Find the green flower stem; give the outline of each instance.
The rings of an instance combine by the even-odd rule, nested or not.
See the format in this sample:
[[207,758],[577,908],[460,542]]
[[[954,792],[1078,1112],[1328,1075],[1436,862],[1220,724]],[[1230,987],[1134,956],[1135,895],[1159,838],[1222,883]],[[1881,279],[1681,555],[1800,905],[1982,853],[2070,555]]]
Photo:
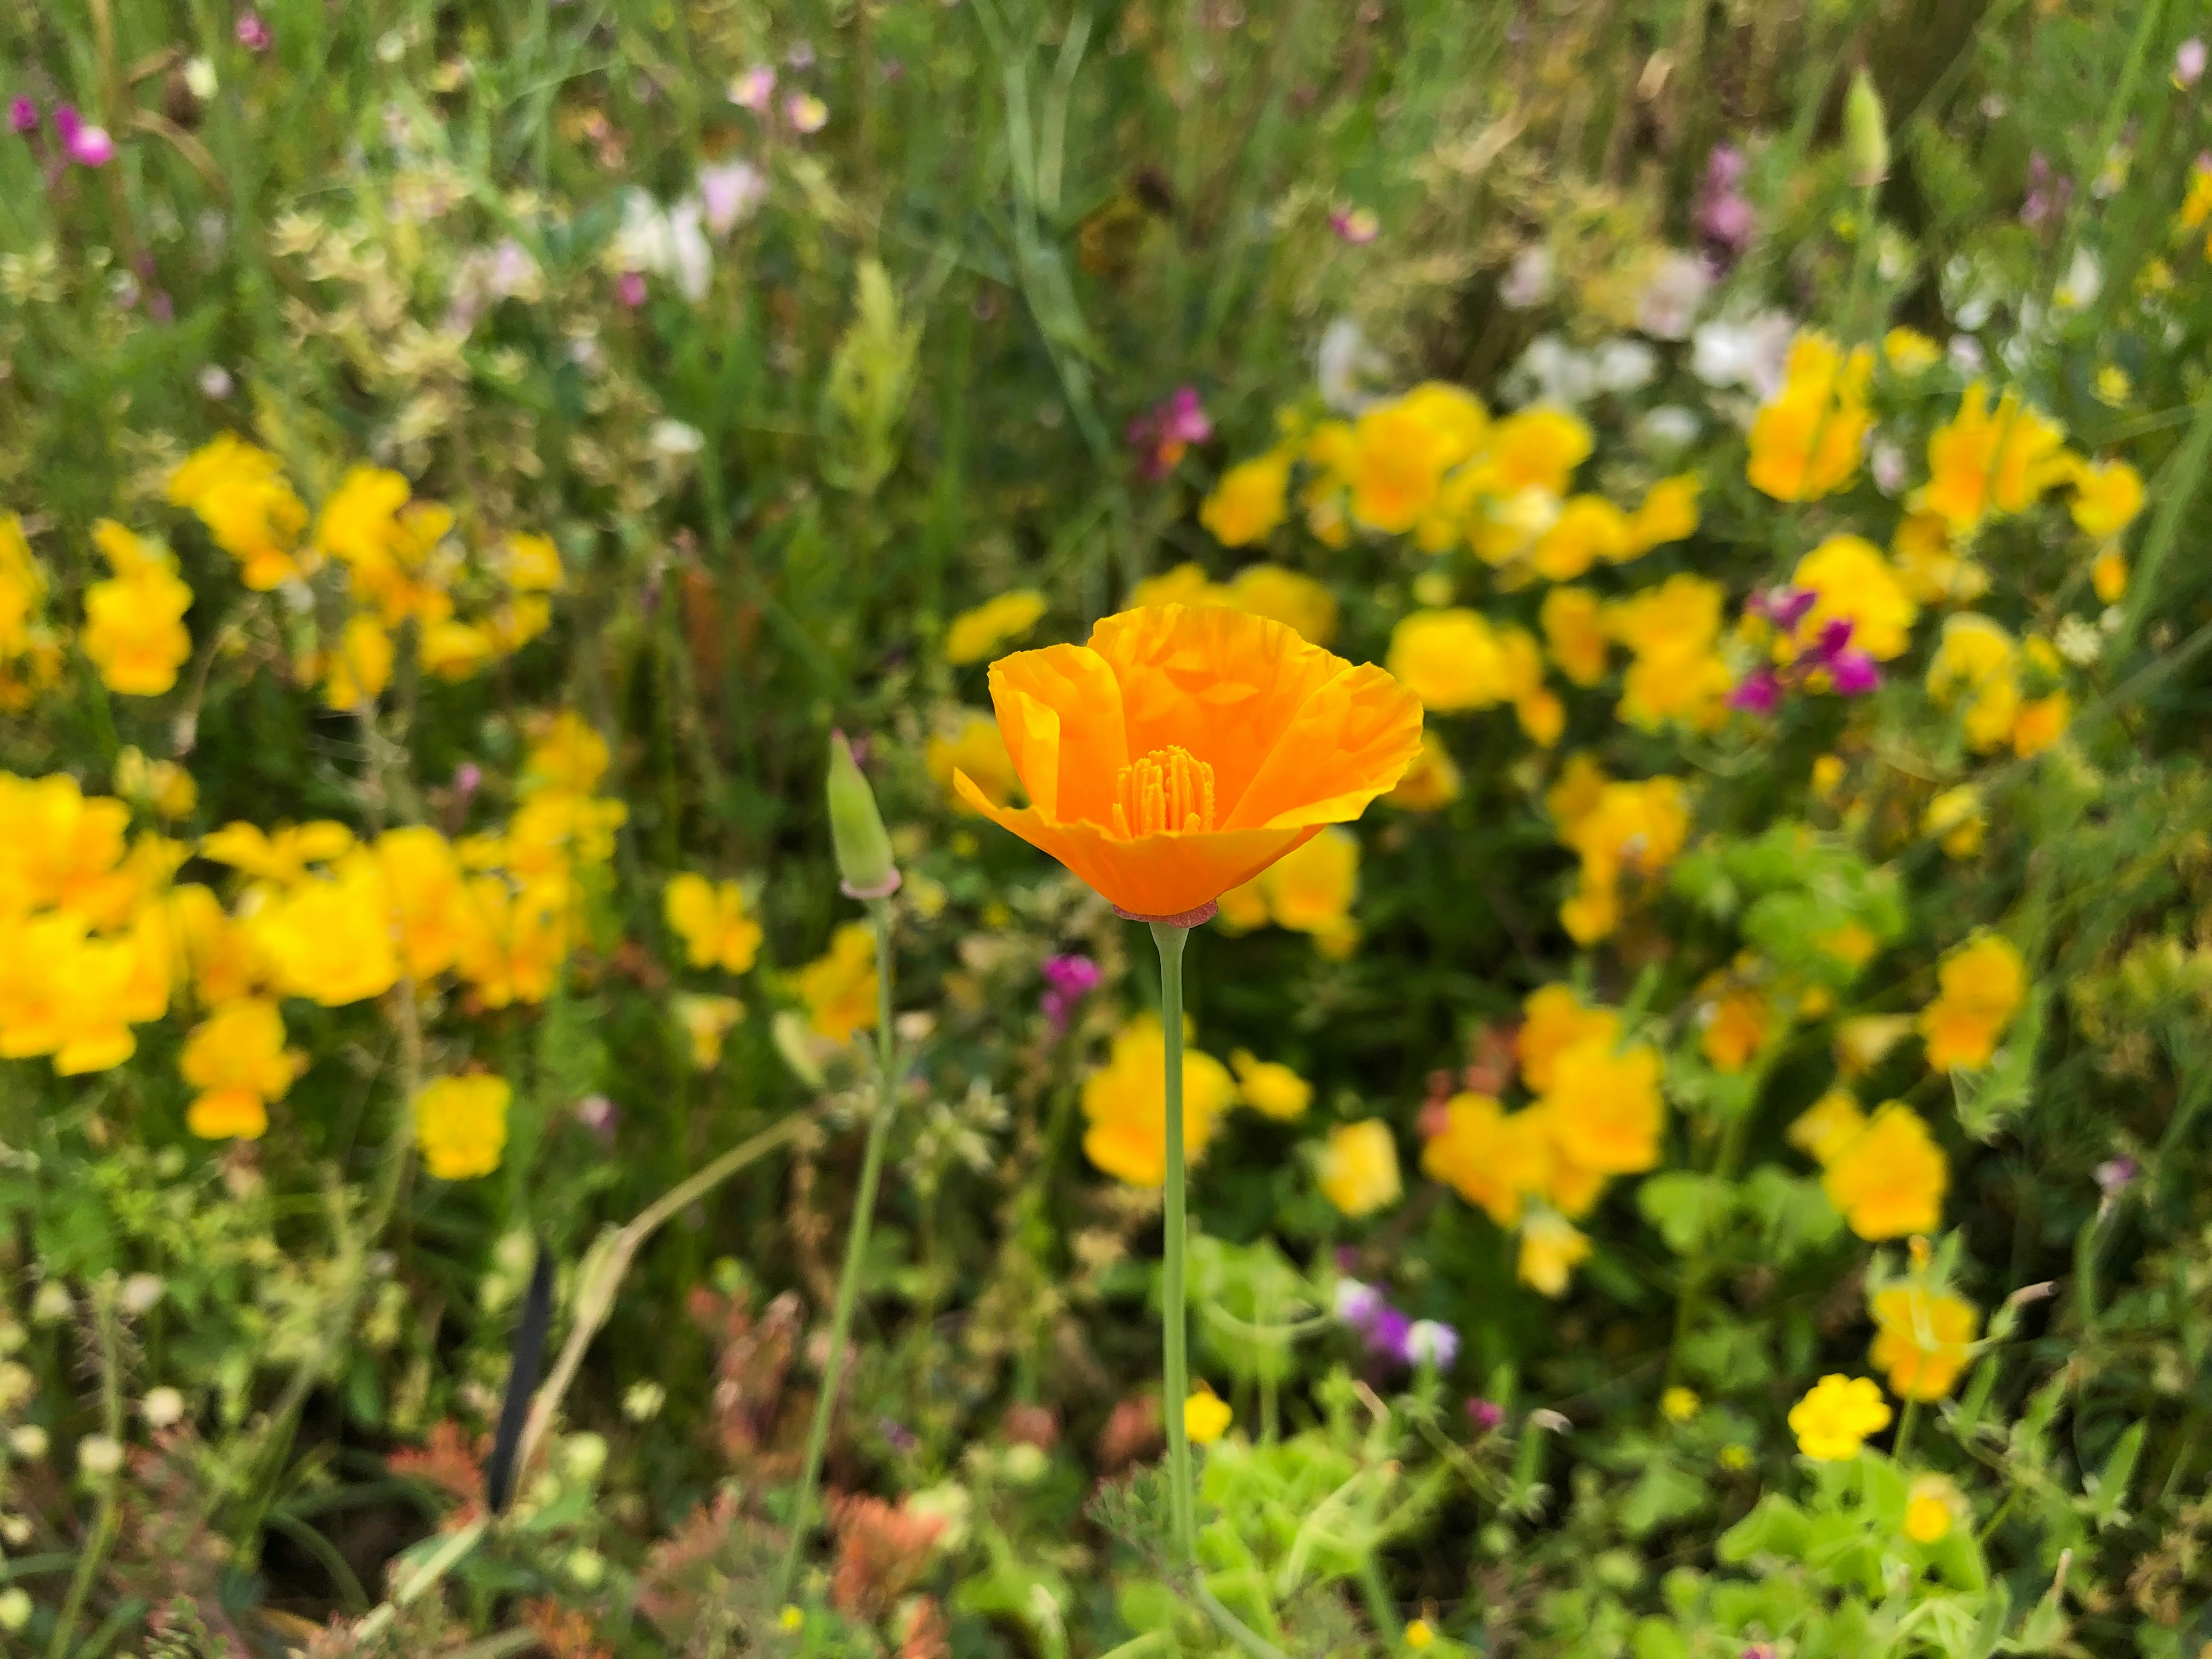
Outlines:
[[779,1606],[787,1601],[807,1534],[847,1354],[848,1338],[879,1185],[888,1130],[896,1109],[896,1042],[892,1023],[891,911],[888,897],[868,902],[876,935],[878,986],[878,1095],[868,1132],[860,1179],[850,1224],[833,1315],[830,1349],[811,1429],[786,1551],[777,1576],[774,1602]]
[[1152,922],[1150,927],[1160,960],[1164,1055],[1165,1143],[1163,1302],[1165,1397],[1163,1403],[1168,1441],[1172,1528],[1177,1565],[1196,1573],[1194,1491],[1191,1455],[1183,1419],[1183,1406],[1189,1395],[1188,1349],[1186,1261],[1187,1228],[1183,1094],[1183,1010],[1182,959],[1189,929],[1165,922]]
[[1895,1435],[1892,1445],[1891,1455],[1893,1462],[1902,1466],[1907,1462],[1917,1414],[1917,1401],[1908,1397],[1903,1403]]

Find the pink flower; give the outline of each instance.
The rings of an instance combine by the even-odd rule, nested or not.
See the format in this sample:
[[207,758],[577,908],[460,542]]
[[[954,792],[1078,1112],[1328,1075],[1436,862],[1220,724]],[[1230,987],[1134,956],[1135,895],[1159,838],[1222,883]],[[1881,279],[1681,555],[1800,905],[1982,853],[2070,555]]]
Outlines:
[[57,105],[52,119],[64,152],[71,161],[88,167],[97,167],[113,159],[116,146],[105,129],[85,123],[73,105]]
[[1694,219],[1709,257],[1724,272],[1746,252],[1755,232],[1755,213],[1750,202],[1741,194],[1741,185],[1748,164],[1741,150],[1732,145],[1718,145],[1711,151]]
[[1125,430],[1125,440],[1138,454],[1139,472],[1147,480],[1157,481],[1172,471],[1192,444],[1207,442],[1214,430],[1195,388],[1187,386],[1178,388],[1169,398],[1131,420]]
[[829,117],[828,106],[821,99],[811,94],[795,93],[786,101],[785,112],[787,120],[794,131],[803,135],[809,135],[820,131],[827,123]]
[[41,119],[36,102],[29,97],[18,95],[9,104],[9,118],[11,130],[17,134],[27,134],[36,130]]
[[1048,986],[1040,1005],[1055,1035],[1064,1034],[1079,1005],[1099,983],[1103,971],[1094,960],[1083,955],[1065,954],[1054,957],[1044,963],[1042,971]]
[[2177,52],[2172,76],[2173,84],[2179,88],[2185,90],[2194,86],[2203,75],[2208,65],[2208,47],[2202,38],[2191,38],[2183,43]]
[[756,65],[734,78],[727,92],[730,101],[758,114],[765,113],[770,106],[776,82],[776,71],[769,65]]
[[697,178],[707,231],[718,238],[726,235],[739,222],[750,216],[766,197],[769,180],[759,168],[743,160],[702,167]]
[[618,302],[627,308],[635,309],[643,305],[647,297],[647,281],[642,272],[630,270],[620,274],[616,283],[616,296]]
[[1372,210],[1363,207],[1338,207],[1330,212],[1329,222],[1332,228],[1341,240],[1352,246],[1363,246],[1373,241],[1379,234],[1379,218]]
[[266,52],[272,44],[273,39],[270,27],[256,11],[250,9],[239,14],[234,28],[235,37],[240,45],[256,53]]

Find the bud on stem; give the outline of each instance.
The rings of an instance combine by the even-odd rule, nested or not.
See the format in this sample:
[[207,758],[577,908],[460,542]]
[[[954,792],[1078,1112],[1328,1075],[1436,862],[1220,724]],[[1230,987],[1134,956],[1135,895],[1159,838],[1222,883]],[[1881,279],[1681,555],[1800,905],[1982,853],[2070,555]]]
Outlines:
[[1869,76],[1863,67],[1855,73],[1846,100],[1844,119],[1845,151],[1853,185],[1869,189],[1885,180],[1889,167],[1890,149],[1884,109]]
[[827,794],[832,837],[843,892],[860,901],[884,898],[898,890],[902,881],[890,844],[868,782],[857,764],[844,733],[833,730],[829,758]]

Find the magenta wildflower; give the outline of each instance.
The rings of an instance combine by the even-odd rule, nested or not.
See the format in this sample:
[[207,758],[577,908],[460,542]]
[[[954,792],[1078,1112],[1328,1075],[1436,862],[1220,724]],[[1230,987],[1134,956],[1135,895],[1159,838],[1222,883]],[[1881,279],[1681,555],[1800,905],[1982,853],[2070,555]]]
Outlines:
[[1380,230],[1379,216],[1371,210],[1364,207],[1340,206],[1333,210],[1328,216],[1331,228],[1340,239],[1352,246],[1363,246],[1376,240]]
[[2208,50],[2206,42],[2201,38],[2191,38],[2183,43],[2177,52],[2172,75],[2173,84],[2179,88],[2185,90],[2192,88],[2203,75],[2208,65]]
[[2101,1190],[2108,1199],[2125,1191],[2138,1177],[2141,1172],[2139,1163],[2133,1157],[2123,1154],[2100,1164],[2094,1171],[2094,1177]]
[[20,136],[36,131],[41,121],[37,103],[29,96],[19,95],[10,101],[9,111],[10,130]]
[[273,36],[268,25],[255,10],[249,9],[239,14],[234,28],[235,38],[240,45],[256,53],[265,52],[273,43]]
[[73,105],[57,105],[52,118],[63,149],[70,160],[87,167],[99,167],[112,159],[116,149],[112,139],[104,128],[85,123]]
[[[1836,617],[1824,623],[1814,638],[1790,663],[1780,668],[1763,665],[1753,671],[1729,693],[1729,707],[1765,717],[1773,714],[1788,691],[1807,687],[1815,674],[1823,677],[1819,688],[1848,698],[1866,695],[1881,684],[1880,667],[1868,653],[1851,645],[1854,625],[1849,618]],[[1755,592],[1744,603],[1746,613],[1765,618],[1784,635],[1792,635],[1819,599],[1814,590],[1784,586]]]
[[1125,430],[1125,440],[1137,453],[1139,473],[1148,481],[1158,481],[1172,471],[1192,445],[1208,441],[1214,429],[1194,386],[1183,386],[1160,404],[1132,419]]
[[622,273],[617,279],[615,293],[617,301],[626,308],[635,309],[643,305],[647,297],[647,282],[643,272],[631,270]]
[[1504,1414],[1502,1407],[1490,1399],[1471,1395],[1466,1402],[1465,1409],[1474,1428],[1480,1433],[1487,1433],[1495,1430],[1503,1423]]
[[1048,984],[1040,1005],[1055,1035],[1064,1034],[1084,1000],[1099,983],[1103,974],[1098,964],[1086,955],[1064,954],[1053,957],[1042,965],[1042,974]]
[[1755,210],[1740,189],[1748,164],[1743,152],[1735,146],[1722,144],[1711,150],[1694,219],[1709,258],[1724,272],[1746,252],[1755,232]]

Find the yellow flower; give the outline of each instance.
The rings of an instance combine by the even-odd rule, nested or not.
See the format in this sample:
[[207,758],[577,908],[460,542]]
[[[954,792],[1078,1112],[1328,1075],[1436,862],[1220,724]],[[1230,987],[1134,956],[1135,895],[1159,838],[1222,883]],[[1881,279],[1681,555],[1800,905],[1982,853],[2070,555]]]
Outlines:
[[1382,798],[1392,805],[1407,811],[1423,812],[1437,811],[1459,797],[1462,786],[1462,775],[1443,738],[1432,728],[1424,728],[1419,752],[1397,786]]
[[1273,1061],[1260,1061],[1249,1050],[1239,1049],[1233,1052],[1229,1061],[1237,1079],[1237,1093],[1242,1101],[1267,1116],[1282,1121],[1296,1121],[1307,1112],[1313,1097],[1313,1085],[1285,1065]]
[[1377,1117],[1331,1128],[1319,1163],[1318,1179],[1322,1193],[1342,1214],[1357,1218],[1395,1202],[1402,1191],[1396,1141],[1387,1123]]
[[1267,537],[1285,521],[1291,456],[1288,451],[1277,451],[1237,464],[1227,471],[1199,508],[1200,521],[1224,547],[1243,547]]
[[226,432],[194,453],[172,472],[167,488],[168,501],[197,514],[218,545],[238,561],[244,586],[258,592],[273,589],[305,574],[294,551],[307,520],[307,509],[283,476],[276,457]]
[[1968,744],[1978,752],[1985,752],[2005,742],[2011,735],[2020,706],[2015,646],[2010,635],[1993,621],[1975,612],[1962,612],[1946,618],[1938,647],[1931,659],[1925,681],[1929,697],[1940,707],[1948,708],[1963,696],[1966,701],[1965,727]]
[[1629,520],[1624,557],[1636,557],[1656,546],[1682,540],[1697,532],[1700,520],[1698,501],[1702,483],[1696,474],[1683,474],[1661,479],[1652,486]]
[[382,994],[398,981],[401,968],[394,945],[391,899],[380,860],[365,850],[341,858],[329,877],[304,878],[254,921],[257,936],[275,964],[278,985],[286,994],[309,998],[325,1006],[338,1006]]
[[1913,1541],[1925,1545],[1939,1542],[1951,1532],[1956,1518],[1964,1511],[1965,1503],[1954,1483],[1941,1475],[1924,1475],[1915,1479],[1909,1489],[1904,1526],[1905,1534]]
[[1505,697],[1505,665],[1497,634],[1486,618],[1469,608],[1410,612],[1395,625],[1385,665],[1389,675],[1432,711],[1455,712],[1490,708]]
[[1941,361],[1942,353],[1936,342],[1916,330],[1901,326],[1892,328],[1883,338],[1883,353],[1890,368],[1902,378],[1913,379]]
[[1857,1077],[1872,1069],[1887,1053],[1913,1030],[1914,1020],[1911,1015],[1864,1015],[1843,1020],[1838,1025],[1834,1049],[1839,1068],[1846,1077]]
[[463,1180],[489,1174],[499,1167],[507,1139],[512,1089],[505,1079],[485,1072],[435,1079],[420,1092],[414,1104],[416,1140],[429,1174],[442,1180]]
[[1855,1096],[1847,1089],[1838,1087],[1828,1090],[1788,1127],[1787,1139],[1826,1168],[1840,1152],[1866,1130],[1868,1121]]
[[1984,843],[1986,822],[1978,791],[1972,785],[1963,785],[1940,793],[1930,800],[1923,816],[1922,833],[1940,837],[1940,844],[1948,856],[1962,860],[1978,854]]
[[1480,1208],[1499,1226],[1511,1226],[1520,1219],[1526,1195],[1543,1190],[1551,1177],[1554,1155],[1541,1118],[1530,1111],[1506,1114],[1494,1097],[1463,1091],[1445,1103],[1443,1128],[1425,1141],[1421,1159],[1422,1173],[1450,1185],[1467,1201]]
[[1848,1378],[1838,1373],[1824,1376],[1792,1408],[1787,1419],[1804,1455],[1816,1462],[1844,1462],[1856,1457],[1866,1438],[1888,1426],[1893,1415],[1877,1385],[1869,1378]]
[[390,897],[405,969],[417,982],[428,981],[455,963],[466,936],[466,897],[460,866],[450,844],[434,829],[420,825],[402,827],[386,832],[374,847]]
[[1701,1407],[1701,1402],[1695,1392],[1686,1387],[1676,1385],[1668,1388],[1663,1391],[1659,1402],[1662,1415],[1673,1423],[1685,1423],[1695,1418]]
[[944,642],[945,660],[956,666],[975,663],[997,653],[1002,647],[1028,635],[1049,607],[1044,594],[1033,589],[1016,589],[1000,595],[955,617],[946,629]]
[[300,826],[282,825],[270,834],[250,823],[236,821],[202,838],[198,849],[202,856],[258,879],[288,886],[304,879],[310,864],[332,864],[355,846],[353,833],[343,824],[331,820],[319,820]]
[[1749,435],[1748,480],[1761,491],[1784,502],[1816,500],[1846,486],[1856,475],[1872,417],[1864,400],[1872,369],[1872,353],[1861,346],[1846,354],[1826,335],[1807,331],[1796,337],[1787,361],[1784,386],[1756,414]]
[[1827,623],[1842,619],[1852,624],[1849,645],[1879,660],[1892,660],[1908,648],[1917,608],[1893,568],[1873,544],[1854,535],[1832,536],[1799,562],[1792,578],[1795,586],[1813,591],[1819,598],[1799,625],[1800,641],[1816,641]]
[[604,738],[573,710],[563,710],[535,732],[517,788],[526,796],[552,790],[579,796],[590,794],[605,775],[610,762],[610,750]]
[[2069,726],[2072,708],[2070,698],[2063,690],[2021,703],[2014,720],[2011,733],[2011,743],[2016,754],[2025,758],[2043,752],[2058,741]]
[[2116,605],[2125,594],[2128,584],[2129,572],[2126,558],[2117,546],[2108,546],[2100,551],[2092,566],[2092,586],[2100,602],[2108,605]]
[[1970,532],[1993,513],[2017,514],[2030,506],[2051,485],[2064,479],[2069,469],[2063,452],[2063,428],[2024,402],[2017,389],[2007,389],[1991,411],[1987,385],[1978,380],[1967,386],[1954,419],[1934,429],[1928,444],[1929,483],[1911,500],[1914,510],[1935,513],[1956,532]]
[[1349,510],[1353,520],[1364,527],[1389,534],[1411,531],[1434,503],[1445,469],[1452,464],[1454,446],[1451,433],[1431,419],[1409,398],[1371,405],[1354,422],[1343,470],[1350,489]]
[[726,1036],[743,1018],[744,1006],[737,999],[724,995],[679,994],[673,999],[673,1012],[689,1042],[693,1066],[702,1072],[712,1071],[720,1063]]
[[497,876],[478,876],[467,884],[467,902],[459,915],[460,937],[454,967],[483,1006],[495,1008],[543,1001],[550,994],[556,973],[567,955],[571,889],[564,876],[546,875],[517,886]]
[[1899,580],[1911,598],[1923,605],[1969,602],[1987,591],[1990,581],[1985,568],[1953,548],[1949,526],[1940,514],[1925,511],[1909,513],[1901,520],[1892,538],[1891,550]]
[[[1100,1170],[1136,1187],[1159,1188],[1165,1170],[1165,1038],[1157,1018],[1146,1014],[1132,1019],[1114,1038],[1106,1064],[1084,1081],[1080,1104],[1089,1125],[1083,1141],[1086,1157]],[[1237,1089],[1227,1069],[1210,1055],[1186,1045],[1183,1064],[1184,1152],[1194,1163],[1203,1152],[1220,1117],[1236,1101]]]
[[1581,872],[1577,891],[1561,908],[1561,922],[1578,942],[1588,944],[1609,933],[1619,921],[1618,883],[1624,873],[1653,877],[1664,870],[1680,853],[1687,832],[1688,816],[1679,779],[1662,776],[1640,782],[1605,782],[1587,811],[1560,829],[1560,840],[1581,856]]
[[330,708],[349,711],[376,700],[388,684],[394,659],[394,649],[391,635],[377,617],[365,613],[349,617],[341,634],[339,647],[328,657],[325,681],[325,698]]
[[483,627],[449,618],[431,622],[422,629],[417,654],[423,670],[441,678],[457,682],[474,676],[496,655],[494,641]]
[[519,532],[508,535],[500,547],[496,562],[509,587],[520,593],[539,593],[559,592],[564,586],[565,575],[556,545],[550,538],[538,533]]
[[316,522],[315,541],[321,552],[345,562],[357,577],[372,573],[372,580],[384,574],[406,541],[398,516],[412,495],[407,481],[396,471],[356,465],[348,471],[324,505]]
[[1570,581],[1583,575],[1599,560],[1614,563],[1629,556],[1632,541],[1629,518],[1608,500],[1595,495],[1578,495],[1565,501],[1556,520],[1538,539],[1530,558],[1535,573],[1551,581]]
[[1547,405],[1535,405],[1498,421],[1492,428],[1479,465],[1485,492],[1505,499],[1531,489],[1556,498],[1566,495],[1572,472],[1591,453],[1595,443],[1589,426],[1571,412]]
[[1224,602],[1242,611],[1284,623],[1316,647],[1327,647],[1335,636],[1338,622],[1337,604],[1327,587],[1312,579],[1277,564],[1259,563],[1245,567],[1232,578],[1225,591]]
[[1586,1042],[1600,1042],[1610,1048],[1617,1042],[1620,1032],[1619,1015],[1611,1009],[1585,1006],[1577,992],[1565,983],[1540,987],[1524,1000],[1522,1022],[1515,1039],[1517,1064],[1522,1079],[1532,1094],[1541,1095],[1551,1088],[1558,1056],[1570,1048]]
[[1212,583],[1197,562],[1186,562],[1158,575],[1148,577],[1134,585],[1127,601],[1127,607],[1133,610],[1170,605],[1219,605],[1224,603],[1223,590]]
[[1891,1101],[1878,1108],[1863,1131],[1836,1151],[1826,1166],[1822,1185],[1829,1199],[1858,1237],[1875,1242],[1933,1231],[1941,1224],[1942,1201],[1948,1185],[1948,1164],[1923,1121],[1901,1102]]
[[1182,1409],[1185,1434],[1191,1442],[1203,1446],[1218,1440],[1230,1426],[1233,1414],[1231,1407],[1203,1385],[1185,1400]]
[[187,1109],[187,1128],[201,1139],[257,1139],[267,1129],[267,1103],[282,1097],[305,1065],[305,1056],[284,1048],[285,1030],[275,1004],[252,997],[220,1006],[187,1036],[179,1062],[184,1079],[199,1091]]
[[1595,592],[1578,586],[1557,586],[1546,594],[1539,616],[1551,658],[1570,681],[1579,686],[1590,687],[1602,678],[1607,667],[1608,636],[1603,606]]
[[873,928],[863,921],[843,923],[834,933],[828,951],[798,972],[794,986],[808,1009],[811,1024],[817,1033],[837,1043],[848,1041],[858,1031],[873,1029],[877,1023],[879,986]]
[[1593,1035],[1569,1046],[1553,1057],[1548,1084],[1538,1103],[1554,1145],[1575,1166],[1598,1174],[1636,1173],[1652,1168],[1657,1163],[1664,1109],[1659,1088],[1664,1065],[1657,1050],[1641,1043],[1617,1052],[1611,1040]]
[[2072,477],[2075,495],[2069,511],[2076,526],[2092,536],[2105,539],[2119,534],[2139,514],[2144,503],[2145,489],[2139,473],[2125,461],[2113,460],[2099,463],[2082,462],[2074,468]]
[[1284,928],[1313,934],[1317,948],[1330,957],[1347,956],[1356,945],[1359,930],[1350,912],[1358,893],[1359,844],[1356,834],[1340,825],[1328,825],[1250,881],[1221,895],[1221,904],[1234,925],[1255,926],[1267,920]]
[[161,696],[173,688],[179,667],[191,656],[191,638],[181,619],[192,603],[192,592],[174,573],[174,560],[165,547],[136,536],[113,520],[101,520],[94,525],[93,538],[116,572],[113,578],[90,585],[84,592],[85,625],[80,642],[109,690],[125,696]]
[[1407,1646],[1417,1650],[1425,1650],[1432,1646],[1437,1639],[1434,1630],[1426,1620],[1417,1618],[1407,1624],[1405,1630],[1405,1638]]
[[1947,955],[1938,968],[1939,996],[1921,1012],[1916,1025],[1926,1042],[1929,1064],[1937,1070],[1979,1067],[1989,1063],[1996,1046],[2024,999],[2027,985],[2027,966],[2019,951],[2002,935],[1983,932]]
[[1546,1297],[1555,1298],[1564,1294],[1574,1268],[1589,1257],[1592,1247],[1588,1237],[1565,1218],[1547,1209],[1532,1210],[1522,1224],[1517,1263],[1517,1278]]
[[1725,593],[1717,583],[1680,572],[1657,586],[1605,607],[1604,620],[1610,635],[1628,647],[1635,658],[1626,675],[1617,713],[1623,720],[1649,731],[1673,720],[1701,730],[1710,729],[1723,719],[1730,673],[1714,649],[1720,634]]
[[198,803],[198,786],[185,768],[172,761],[150,761],[134,745],[127,745],[117,754],[114,784],[118,793],[149,805],[163,818],[175,819],[191,816]]
[[33,626],[47,587],[45,574],[23,532],[19,514],[0,515],[0,663],[24,654],[33,645]]
[[1971,1304],[1947,1291],[1932,1292],[1917,1283],[1887,1285],[1871,1297],[1870,1310],[1877,1328],[1868,1363],[1887,1374],[1889,1390],[1900,1398],[1926,1401],[1940,1400],[1951,1392],[1972,1356],[1972,1346],[1979,1329],[1980,1312]]
[[671,928],[684,941],[688,962],[694,968],[718,967],[732,974],[745,974],[754,963],[763,936],[762,927],[747,914],[744,894],[736,882],[726,880],[715,884],[696,873],[685,872],[671,878],[664,890],[664,911]]
[[1739,1073],[1747,1068],[1765,1041],[1771,1013],[1765,996],[1752,986],[1725,983],[1725,975],[1717,995],[1700,1006],[1702,1053],[1717,1071],[1726,1073]]

